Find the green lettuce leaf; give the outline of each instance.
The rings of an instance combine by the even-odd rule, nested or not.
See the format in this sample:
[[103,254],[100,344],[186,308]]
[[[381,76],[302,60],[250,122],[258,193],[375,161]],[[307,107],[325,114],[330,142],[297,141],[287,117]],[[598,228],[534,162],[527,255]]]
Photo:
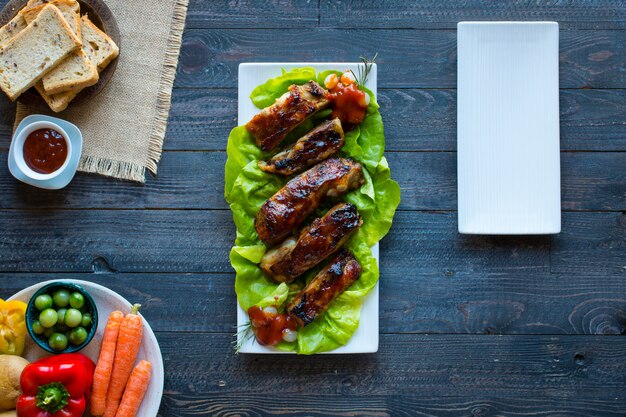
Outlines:
[[252,161],[256,161],[267,157],[257,146],[251,134],[246,130],[244,126],[237,126],[230,133],[227,144],[227,160],[225,166],[225,197],[228,202],[230,201],[230,193],[233,187],[234,183],[240,172],[246,165]]
[[[378,105],[370,91],[364,89],[371,97],[367,115],[362,124],[346,134],[346,142],[340,155],[360,161],[364,168],[365,185],[347,194],[343,199],[356,205],[363,219],[363,225],[346,245],[353,253],[364,270],[358,281],[331,303],[327,311],[299,332],[297,341],[292,343],[281,343],[276,346],[278,350],[309,354],[333,350],[347,343],[358,327],[363,298],[376,285],[379,275],[376,259],[372,255],[370,247],[386,235],[390,228],[395,211],[400,201],[400,189],[397,183],[391,179],[389,167],[383,155],[385,146],[384,129]],[[230,205],[237,230],[235,244],[230,253],[231,263],[236,272],[235,288],[240,306],[246,310],[251,306],[274,302],[280,307],[308,283],[324,265],[318,266],[290,285],[279,284],[268,278],[258,265],[267,248],[259,239],[254,226],[254,218],[263,203],[286,183],[288,179],[261,171],[256,161],[270,157],[257,147],[252,136],[241,126],[232,130],[227,145],[227,160],[225,168],[225,196]],[[321,84],[329,73],[339,71],[323,71],[316,76],[311,68],[292,69],[254,89],[251,98],[258,107],[269,106],[293,84],[300,84],[316,78]],[[328,116],[329,112],[325,110],[306,122],[289,136],[287,141],[293,141],[312,128],[318,120]],[[328,204],[315,213],[321,216],[327,208]]]
[[[359,210],[364,220],[363,225],[356,234],[371,246],[383,238],[390,230],[395,212],[400,202],[401,194],[399,184],[390,178],[390,170],[386,158],[383,157],[372,176],[372,185],[374,196],[374,205],[368,205],[354,200],[361,197],[358,193],[350,193],[345,199],[358,207],[362,206]],[[368,184],[366,183],[364,187],[359,191],[363,190]]]
[[264,108],[274,104],[275,100],[287,91],[289,86],[293,84],[301,85],[315,78],[315,70],[310,67],[292,69],[288,72],[283,69],[282,75],[268,80],[263,84],[256,87],[252,92],[250,98],[257,108]]
[[235,288],[241,307],[246,310],[261,300],[271,296],[278,286],[278,284],[268,279],[264,274],[257,264],[241,256],[236,246],[231,250],[230,259],[232,265],[236,272]]
[[365,165],[370,172],[374,172],[383,156],[385,148],[384,131],[384,127],[379,110],[379,106],[372,92],[368,89],[362,88],[366,93],[370,95],[370,103],[366,117],[357,129],[354,129],[346,134],[346,142],[341,152],[351,157],[357,159]]
[[262,307],[272,306],[279,307],[283,305],[287,299],[289,292],[289,288],[286,283],[282,283],[277,287],[276,287],[270,296],[264,298],[259,301],[255,305]]

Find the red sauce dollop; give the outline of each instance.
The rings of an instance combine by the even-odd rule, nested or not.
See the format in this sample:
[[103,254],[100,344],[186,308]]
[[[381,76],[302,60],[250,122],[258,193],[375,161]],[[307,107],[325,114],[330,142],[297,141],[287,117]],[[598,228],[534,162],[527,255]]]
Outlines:
[[365,117],[367,110],[366,93],[358,89],[357,84],[350,84],[346,85],[338,82],[337,86],[330,91],[330,96],[333,101],[333,111],[331,117],[334,118],[338,117],[343,124],[353,125],[357,125],[361,123]]
[[67,157],[67,144],[63,136],[55,130],[47,128],[37,130],[30,133],[24,143],[23,150],[24,159],[29,168],[38,173],[49,174],[59,169],[64,163]]
[[269,313],[257,306],[253,306],[248,309],[248,313],[256,336],[256,338],[261,345],[268,345],[272,346],[277,344],[283,340],[283,332],[287,329],[292,330],[296,330],[297,324],[295,320],[289,315],[277,313],[275,314]]

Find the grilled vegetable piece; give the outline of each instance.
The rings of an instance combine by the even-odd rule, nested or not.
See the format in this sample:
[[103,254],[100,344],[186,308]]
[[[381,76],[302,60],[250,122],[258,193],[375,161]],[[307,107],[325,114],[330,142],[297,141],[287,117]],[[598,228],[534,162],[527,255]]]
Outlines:
[[335,197],[361,186],[364,181],[362,166],[357,162],[350,159],[336,158],[329,158],[291,180],[275,194],[263,204],[255,219],[255,227],[260,239],[268,245],[274,245],[282,241],[314,211],[326,196]]
[[255,137],[257,145],[264,151],[272,150],[298,125],[317,112],[329,106],[328,92],[313,80],[303,85],[291,85],[288,92],[276,100],[274,104],[262,110],[249,121],[245,128]]
[[345,142],[344,134],[340,119],[337,118],[324,122],[301,138],[294,144],[288,148],[272,157],[269,161],[259,161],[258,165],[260,169],[266,172],[288,176],[302,171],[329,157],[339,151]]
[[328,211],[322,218],[315,219],[312,224],[304,229],[296,243],[293,238],[289,238],[282,244],[276,248],[269,251],[261,258],[260,267],[277,282],[290,282],[340,249],[354,231],[362,225],[362,220],[355,205],[348,203],[339,203]]
[[318,273],[300,293],[298,293],[288,305],[286,309],[287,314],[295,318],[299,325],[304,326],[308,325],[327,309],[330,303],[343,292],[360,277],[362,269],[358,262],[349,250],[344,249],[339,252],[327,266]]

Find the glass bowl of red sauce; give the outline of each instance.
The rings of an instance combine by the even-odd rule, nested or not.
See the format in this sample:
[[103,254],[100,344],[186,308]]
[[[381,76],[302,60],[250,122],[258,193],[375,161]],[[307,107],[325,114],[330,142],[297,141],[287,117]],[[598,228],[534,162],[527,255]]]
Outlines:
[[68,165],[72,152],[72,144],[66,131],[57,124],[49,121],[37,121],[26,126],[14,137],[13,150],[13,157],[18,168],[27,176],[35,180],[45,180],[54,178],[64,172]]

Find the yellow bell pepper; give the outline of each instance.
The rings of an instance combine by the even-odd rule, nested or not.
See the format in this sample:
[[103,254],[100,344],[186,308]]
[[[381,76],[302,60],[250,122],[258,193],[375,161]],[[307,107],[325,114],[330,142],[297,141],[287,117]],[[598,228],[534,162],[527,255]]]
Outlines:
[[27,305],[23,302],[19,301],[4,301],[0,298],[0,354],[20,355],[24,352],[25,339],[27,332],[25,314]]

